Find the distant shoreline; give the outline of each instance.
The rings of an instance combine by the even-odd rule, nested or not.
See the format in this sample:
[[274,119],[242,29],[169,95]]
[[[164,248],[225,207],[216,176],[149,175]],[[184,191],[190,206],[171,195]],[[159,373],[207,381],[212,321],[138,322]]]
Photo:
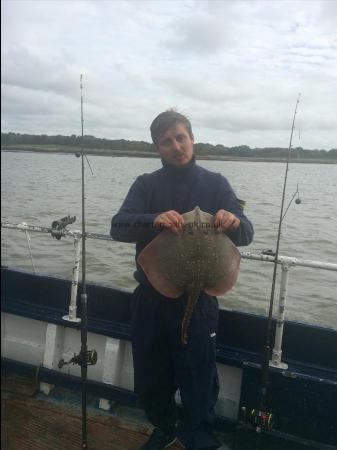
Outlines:
[[[34,153],[55,154],[71,154],[79,156],[82,154],[79,148],[63,148],[59,146],[54,146],[57,148],[39,148],[32,146],[19,147],[1,146],[1,151],[8,152]],[[158,159],[159,157],[155,153],[138,151],[125,151],[111,150],[110,152],[90,149],[85,149],[85,153],[88,155],[92,155],[110,157],[128,157],[149,158]],[[200,155],[196,154],[197,160],[224,161],[233,161],[256,162],[278,162],[282,163],[286,162],[286,158],[282,158],[278,157],[274,158],[246,157],[220,156],[216,155]],[[331,164],[337,164],[337,159],[304,158],[290,158],[290,163]]]

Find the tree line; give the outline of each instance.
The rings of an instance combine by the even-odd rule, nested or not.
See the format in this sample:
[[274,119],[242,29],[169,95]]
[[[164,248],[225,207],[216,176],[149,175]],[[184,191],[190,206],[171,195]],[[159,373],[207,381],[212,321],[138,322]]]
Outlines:
[[[1,133],[1,148],[14,148],[19,145],[23,149],[32,146],[40,146],[42,151],[44,145],[46,150],[56,150],[55,147],[59,147],[64,150],[75,151],[81,148],[81,136],[72,135],[68,136],[58,135],[34,135],[9,132],[7,133]],[[286,158],[288,153],[288,149],[279,147],[252,148],[246,145],[228,147],[220,144],[214,145],[207,143],[195,143],[194,149],[197,156],[224,157],[277,158]],[[93,153],[108,154],[115,154],[113,152],[133,154],[137,157],[137,153],[156,153],[156,149],[153,143],[149,143],[144,141],[135,141],[122,139],[114,140],[85,135],[83,138],[83,147]],[[327,150],[321,149],[307,150],[300,147],[292,148],[292,158],[304,159],[308,158],[313,159],[337,159],[337,148]]]

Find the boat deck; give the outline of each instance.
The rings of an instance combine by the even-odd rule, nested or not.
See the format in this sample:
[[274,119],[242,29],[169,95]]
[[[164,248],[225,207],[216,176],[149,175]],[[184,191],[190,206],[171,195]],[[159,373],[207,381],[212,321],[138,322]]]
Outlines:
[[[1,450],[8,450],[76,450],[80,449],[82,445],[81,434],[81,405],[78,391],[75,396],[67,390],[58,388],[48,397],[36,391],[35,381],[21,376],[8,376],[2,375],[1,383]],[[151,431],[151,427],[147,422],[139,409],[116,406],[108,414],[89,404],[98,399],[92,399],[88,395],[88,418],[87,422],[88,448],[92,450],[137,450],[146,440]],[[178,444],[169,448],[173,450],[184,449],[182,445]]]
[[[81,399],[80,392],[59,387],[55,387],[48,396],[38,392],[35,379],[12,374],[2,374],[1,379],[1,450],[77,450],[82,448],[81,423]],[[108,412],[98,409],[98,399],[88,394],[87,399],[87,424],[88,450],[138,450],[147,439],[152,430],[152,426],[147,422],[143,411],[137,408],[114,404]],[[301,445],[297,442],[284,442],[261,436],[256,441],[256,435],[221,431],[218,436],[223,444],[219,450],[298,450],[317,449],[316,447]],[[184,450],[184,446],[178,442],[171,446],[169,450]],[[323,446],[318,448],[331,448]]]

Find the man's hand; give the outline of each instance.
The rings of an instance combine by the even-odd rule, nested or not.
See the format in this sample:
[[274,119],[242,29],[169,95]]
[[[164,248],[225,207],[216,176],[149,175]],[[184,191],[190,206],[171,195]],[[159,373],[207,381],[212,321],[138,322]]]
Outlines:
[[228,231],[236,229],[240,226],[240,221],[235,215],[230,212],[223,209],[219,209],[215,215],[215,218],[214,223],[215,227],[224,231]]
[[155,218],[153,223],[154,227],[158,228],[162,227],[167,228],[176,233],[177,233],[181,230],[182,230],[184,224],[184,220],[182,216],[176,211],[174,210],[169,210],[171,211],[164,212],[160,214]]

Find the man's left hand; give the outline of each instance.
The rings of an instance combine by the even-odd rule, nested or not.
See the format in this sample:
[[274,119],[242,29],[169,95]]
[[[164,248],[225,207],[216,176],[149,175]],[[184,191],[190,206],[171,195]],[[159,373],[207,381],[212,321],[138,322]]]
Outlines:
[[228,231],[236,229],[240,226],[240,221],[235,215],[230,212],[223,209],[219,209],[215,215],[215,218],[214,223],[215,227],[224,231]]

